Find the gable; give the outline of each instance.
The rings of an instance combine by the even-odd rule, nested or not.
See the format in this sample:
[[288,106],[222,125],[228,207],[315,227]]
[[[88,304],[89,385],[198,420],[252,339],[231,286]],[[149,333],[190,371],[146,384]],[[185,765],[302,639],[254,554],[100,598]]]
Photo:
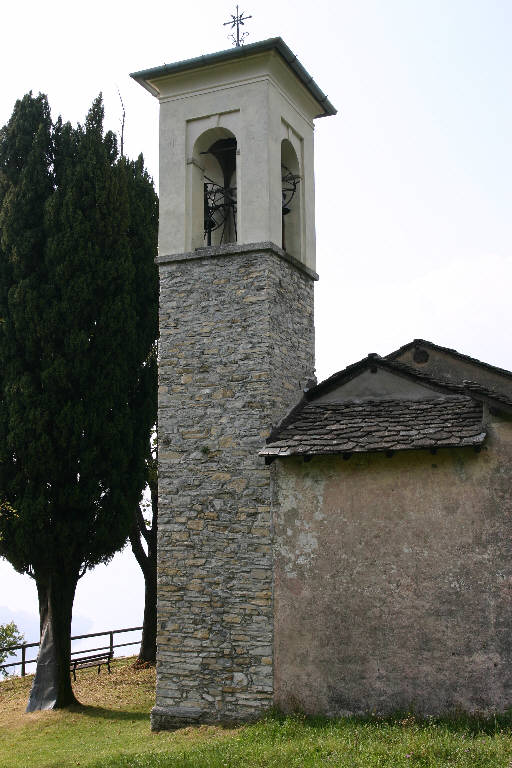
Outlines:
[[435,397],[437,393],[431,388],[406,377],[398,375],[391,371],[378,367],[367,368],[357,375],[347,381],[343,382],[324,393],[314,398],[315,404],[353,401],[360,402],[367,400],[387,400],[391,399],[416,401]]
[[490,390],[512,399],[512,373],[480,361],[458,352],[421,339],[417,339],[392,353],[385,358],[390,361],[402,363],[420,372],[436,378],[458,384],[462,384],[468,381],[476,383]]

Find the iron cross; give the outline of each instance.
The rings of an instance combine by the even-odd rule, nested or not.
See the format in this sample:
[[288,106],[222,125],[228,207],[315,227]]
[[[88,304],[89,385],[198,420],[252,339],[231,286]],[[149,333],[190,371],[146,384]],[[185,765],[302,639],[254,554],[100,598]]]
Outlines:
[[242,46],[245,38],[249,33],[247,32],[243,32],[240,35],[240,26],[243,26],[245,21],[253,17],[251,16],[244,16],[244,12],[239,13],[239,7],[237,4],[236,9],[236,15],[231,14],[231,20],[224,23],[223,26],[230,25],[233,30],[236,26],[236,37],[234,32],[231,36],[233,40],[233,44],[237,47]]

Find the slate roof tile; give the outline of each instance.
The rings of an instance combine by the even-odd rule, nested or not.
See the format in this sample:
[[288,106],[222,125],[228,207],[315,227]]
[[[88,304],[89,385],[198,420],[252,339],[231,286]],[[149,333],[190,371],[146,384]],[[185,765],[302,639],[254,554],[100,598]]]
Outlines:
[[305,402],[272,434],[266,447],[259,453],[264,456],[288,456],[298,454],[321,454],[416,449],[437,447],[478,446],[484,441],[486,434],[483,424],[483,404],[465,395],[456,394],[414,401],[402,400],[370,400],[362,402],[321,403]]

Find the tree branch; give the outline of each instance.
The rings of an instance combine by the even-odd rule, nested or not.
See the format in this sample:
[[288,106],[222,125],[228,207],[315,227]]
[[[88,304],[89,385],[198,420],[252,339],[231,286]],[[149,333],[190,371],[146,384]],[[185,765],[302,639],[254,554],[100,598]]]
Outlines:
[[135,513],[136,525],[140,533],[144,538],[147,542],[150,531],[148,530],[142,511],[140,504],[138,504]]
[[[148,569],[149,563],[149,559],[145,552],[140,539],[140,529],[138,524],[134,522],[129,535],[130,542],[133,553],[141,569],[145,575]],[[138,507],[138,511],[140,512],[140,507]]]
[[119,89],[118,90],[118,94],[120,99],[122,110],[121,128],[120,145],[120,152],[122,158],[124,155],[124,138],[125,116],[125,109],[123,101]]

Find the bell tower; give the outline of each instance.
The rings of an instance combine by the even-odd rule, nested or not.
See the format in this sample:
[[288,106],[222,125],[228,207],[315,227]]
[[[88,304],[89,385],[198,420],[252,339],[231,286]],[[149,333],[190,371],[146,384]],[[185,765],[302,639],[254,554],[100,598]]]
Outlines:
[[273,591],[271,502],[272,468],[264,466],[258,452],[271,429],[299,399],[307,382],[314,377],[313,283],[317,278],[315,270],[313,119],[335,114],[334,108],[280,37],[135,73],[131,76],[160,100],[160,211],[158,264],[160,273],[159,448],[159,528],[157,701],[152,713],[152,728],[171,728],[184,723],[241,720],[254,717],[273,704]]

